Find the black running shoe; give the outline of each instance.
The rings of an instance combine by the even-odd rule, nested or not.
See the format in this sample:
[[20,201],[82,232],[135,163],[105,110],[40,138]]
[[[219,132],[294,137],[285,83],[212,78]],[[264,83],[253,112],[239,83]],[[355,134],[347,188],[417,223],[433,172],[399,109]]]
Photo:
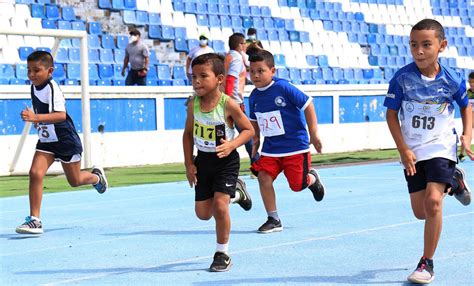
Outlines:
[[318,173],[315,169],[310,169],[309,173],[315,176],[316,180],[314,184],[313,184],[308,187],[311,191],[313,194],[313,196],[316,201],[320,201],[323,199],[324,195],[325,192],[324,187]]
[[471,202],[471,191],[467,183],[466,179],[466,175],[463,169],[460,168],[456,166],[455,171],[453,176],[453,180],[457,180],[458,188],[454,189],[453,188],[450,190],[449,195],[454,195],[455,198],[464,205],[466,206],[470,204]]
[[213,262],[210,267],[210,272],[224,272],[230,270],[232,263],[231,258],[226,254],[222,252],[216,252],[213,259]]
[[93,167],[92,172],[94,174],[98,176],[99,177],[99,181],[98,183],[93,185],[96,190],[101,194],[105,192],[107,188],[108,184],[107,179],[104,172],[103,168],[99,167]]
[[238,202],[237,202],[244,210],[249,211],[252,207],[252,201],[250,196],[246,189],[246,185],[245,182],[238,178],[236,184],[236,192],[239,192],[240,194],[240,198]]
[[268,217],[267,221],[258,229],[259,234],[260,233],[269,233],[273,232],[282,231],[283,229],[282,225],[280,220],[277,220],[272,217]]

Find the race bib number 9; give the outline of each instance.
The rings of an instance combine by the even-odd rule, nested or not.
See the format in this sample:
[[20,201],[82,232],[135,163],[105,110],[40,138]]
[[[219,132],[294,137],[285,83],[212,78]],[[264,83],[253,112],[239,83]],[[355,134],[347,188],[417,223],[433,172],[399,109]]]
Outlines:
[[279,110],[270,112],[262,113],[255,113],[258,123],[261,132],[263,136],[268,137],[281,135],[285,134],[285,131],[280,111]]
[[38,124],[38,134],[40,142],[46,143],[57,142],[58,140],[55,130],[54,124]]
[[194,122],[194,139],[196,144],[207,148],[211,147],[215,147],[221,144],[220,141],[221,139],[225,139],[225,124],[217,125],[206,125],[196,120]]

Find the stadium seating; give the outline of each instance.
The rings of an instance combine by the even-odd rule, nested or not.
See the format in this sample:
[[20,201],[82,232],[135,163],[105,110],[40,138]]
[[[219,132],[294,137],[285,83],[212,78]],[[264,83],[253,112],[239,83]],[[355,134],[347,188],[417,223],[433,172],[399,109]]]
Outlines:
[[[146,1],[138,0],[99,0],[97,4],[98,9],[118,11],[123,22],[142,29],[142,38],[170,43],[171,52],[158,51],[156,47],[150,58],[151,65],[157,66],[156,77],[151,71],[150,85],[180,85],[188,83],[180,68],[175,71],[173,65],[183,66],[186,52],[196,46],[199,34],[206,33],[210,38],[209,44],[217,53],[226,53],[229,36],[234,32],[245,32],[250,27],[257,27],[257,36],[275,56],[277,75],[299,84],[387,83],[396,70],[411,61],[410,51],[407,45],[411,25],[422,18],[434,16],[444,24],[449,45],[447,50],[440,55],[440,62],[455,68],[466,75],[474,65],[474,7],[469,0],[449,0],[412,1],[409,5],[404,0],[362,0],[340,1],[306,0],[255,1],[240,0],[234,3],[224,0],[199,1],[195,0]],[[74,7],[47,0],[17,0],[18,4],[2,3],[2,14],[9,17],[0,17],[1,26],[32,30],[43,29],[84,30],[89,34],[89,62],[92,70],[91,83],[99,85],[123,85],[124,79],[115,67],[123,64],[124,50],[128,43],[128,35],[113,34],[108,27],[102,27],[102,21],[92,21],[78,14]],[[27,55],[37,48],[51,49],[54,42],[53,37],[13,36],[8,35],[0,46],[0,64],[11,65],[15,73],[8,73],[8,77],[3,76],[1,83],[21,84],[28,82],[21,70]],[[59,65],[56,75],[64,79],[64,84],[78,84],[79,77],[76,72],[80,57],[78,39],[64,39],[61,44],[55,59]],[[175,61],[169,65],[162,64]]]

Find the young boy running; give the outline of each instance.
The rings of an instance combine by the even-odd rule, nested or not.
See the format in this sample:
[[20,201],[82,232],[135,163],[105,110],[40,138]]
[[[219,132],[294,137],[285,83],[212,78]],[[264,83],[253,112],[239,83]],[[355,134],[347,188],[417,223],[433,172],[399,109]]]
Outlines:
[[389,88],[384,104],[387,108],[387,123],[400,155],[410,195],[412,209],[416,218],[425,220],[423,254],[416,268],[407,280],[414,283],[430,283],[434,278],[434,268],[433,259],[440,236],[442,225],[442,210],[444,193],[451,187],[451,193],[466,206],[470,203],[470,192],[466,183],[464,171],[456,167],[456,150],[458,137],[454,125],[454,100],[460,107],[464,133],[461,137],[461,142],[470,158],[474,160],[474,153],[470,150],[471,134],[471,108],[468,102],[465,82],[458,73],[438,62],[438,54],[446,49],[447,43],[442,25],[437,21],[425,18],[413,27],[410,34],[410,48],[414,62],[400,69],[390,81]]
[[34,123],[39,137],[29,174],[29,190],[30,214],[24,223],[16,228],[16,233],[27,234],[43,234],[43,226],[40,217],[40,211],[43,192],[43,179],[50,166],[56,161],[60,161],[69,184],[73,187],[92,184],[100,194],[107,190],[107,181],[102,168],[93,168],[92,173],[80,170],[81,162],[82,145],[72,120],[66,112],[64,95],[52,77],[54,68],[52,55],[44,51],[36,51],[28,56],[27,61],[28,78],[31,82],[31,94],[33,109],[25,108],[21,113],[21,120]]
[[274,59],[272,54],[265,50],[259,50],[249,58],[251,79],[256,88],[252,92],[249,99],[250,117],[252,125],[255,129],[253,155],[258,151],[260,144],[260,133],[264,138],[260,159],[253,163],[251,169],[258,178],[260,190],[268,218],[266,222],[257,231],[261,233],[268,233],[279,231],[283,229],[277,210],[275,192],[273,183],[279,174],[283,171],[292,190],[297,192],[309,187],[316,201],[322,201],[324,194],[324,188],[317,171],[311,167],[310,143],[314,146],[319,154],[322,150],[322,145],[317,130],[317,119],[312,99],[287,81],[274,77],[275,73]]
[[[208,220],[214,217],[216,224],[217,245],[213,261],[209,271],[216,272],[228,271],[232,264],[228,252],[228,246],[231,224],[229,210],[229,202],[238,203],[244,210],[250,210],[252,204],[249,196],[242,181],[238,180],[240,165],[239,153],[235,149],[250,140],[254,133],[253,129],[248,119],[237,104],[229,97],[220,91],[220,87],[224,79],[224,69],[223,58],[213,52],[196,57],[192,63],[192,82],[195,95],[188,104],[187,115],[183,137],[183,144],[186,174],[190,186],[195,188],[195,211],[198,218],[202,220]],[[234,138],[234,124],[238,126],[241,131],[238,136]],[[193,145],[198,149],[197,157],[193,160]]]
[[[471,72],[468,77],[469,88],[467,91],[469,103],[470,103],[472,111],[472,118],[473,116],[472,124],[472,128],[474,128],[474,72]],[[465,160],[465,152],[464,147],[462,144],[460,148],[459,160],[462,162]]]

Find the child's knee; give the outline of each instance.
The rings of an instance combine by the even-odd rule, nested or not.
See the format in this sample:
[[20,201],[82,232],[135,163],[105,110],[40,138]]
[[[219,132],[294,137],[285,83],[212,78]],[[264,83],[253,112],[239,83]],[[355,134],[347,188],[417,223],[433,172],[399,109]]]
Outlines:
[[425,214],[429,216],[434,216],[442,211],[442,197],[427,197],[424,203]]
[[227,214],[229,213],[228,202],[225,202],[215,201],[214,208],[213,206],[214,212],[214,216],[216,219],[220,219],[224,218],[229,215]]
[[210,211],[205,210],[201,210],[196,208],[195,211],[197,217],[201,220],[208,220],[212,218],[212,213],[208,212]]
[[29,175],[30,179],[40,179],[44,177],[45,173],[44,171],[37,168],[33,168],[33,166],[29,171]]
[[413,212],[414,216],[418,219],[420,220],[424,220],[425,218],[425,213],[424,209],[420,210],[415,210],[414,208]]

